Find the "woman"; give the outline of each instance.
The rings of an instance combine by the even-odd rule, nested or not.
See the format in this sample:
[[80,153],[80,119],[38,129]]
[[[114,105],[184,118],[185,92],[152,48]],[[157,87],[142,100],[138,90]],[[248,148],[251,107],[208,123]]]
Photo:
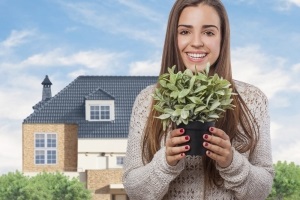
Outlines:
[[266,199],[271,190],[274,173],[272,165],[270,138],[270,123],[266,96],[256,87],[232,79],[230,56],[230,34],[228,17],[225,9],[220,0],[176,0],[169,17],[162,60],[162,66],[160,74],[166,73],[168,66],[177,65],[177,71],[183,71],[187,68],[195,71],[195,65],[198,71],[203,70],[208,62],[212,64],[210,74],[216,73],[231,82],[233,91],[239,94],[234,97],[235,109],[226,111],[225,116],[216,122],[216,127],[209,128],[212,135],[204,135],[205,142],[201,144],[207,149],[206,156],[186,156],[185,152],[191,147],[180,145],[189,140],[189,136],[182,136],[184,129],[176,129],[163,132],[161,123],[155,116],[159,115],[153,108],[154,103],[151,96],[156,86],[149,86],[140,93],[136,99],[132,113],[126,158],[124,168],[123,184],[130,199],[181,199],[222,199],[226,200],[233,199],[253,200]]

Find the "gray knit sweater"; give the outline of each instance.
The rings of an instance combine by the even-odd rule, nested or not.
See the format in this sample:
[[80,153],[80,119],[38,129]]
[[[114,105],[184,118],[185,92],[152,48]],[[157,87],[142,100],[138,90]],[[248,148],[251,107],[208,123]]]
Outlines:
[[124,167],[123,184],[128,195],[131,200],[187,200],[191,199],[218,200],[231,200],[235,199],[250,200],[261,200],[266,199],[271,190],[274,174],[272,163],[271,147],[270,140],[270,120],[268,112],[268,104],[266,96],[257,88],[251,85],[241,82],[235,81],[237,89],[257,121],[259,128],[259,139],[255,149],[250,156],[249,152],[243,153],[239,153],[234,147],[239,144],[233,140],[233,160],[230,166],[226,168],[216,167],[224,181],[224,186],[221,188],[214,187],[204,192],[204,177],[201,156],[188,156],[180,161],[176,166],[171,166],[166,162],[164,141],[162,141],[162,148],[155,154],[153,159],[148,164],[143,165],[141,154],[141,146],[144,128],[149,112],[154,86],[150,86],[143,90],[137,97],[134,104],[131,118],[127,150]]

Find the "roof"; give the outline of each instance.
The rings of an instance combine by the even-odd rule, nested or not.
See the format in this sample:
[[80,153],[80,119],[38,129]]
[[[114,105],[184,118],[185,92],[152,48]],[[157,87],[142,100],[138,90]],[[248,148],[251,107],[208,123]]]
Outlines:
[[45,78],[41,84],[44,85],[52,85],[52,84],[49,78],[48,79],[48,75],[46,75]]
[[[130,117],[134,100],[141,90],[148,86],[156,83],[158,77],[150,76],[80,76],[49,100],[37,103],[34,107],[35,111],[23,121],[23,124],[30,124],[47,123],[51,124],[55,123],[74,124],[78,124],[78,138],[127,138],[128,136]],[[85,120],[85,100],[115,100],[115,120],[112,122],[98,122]]]

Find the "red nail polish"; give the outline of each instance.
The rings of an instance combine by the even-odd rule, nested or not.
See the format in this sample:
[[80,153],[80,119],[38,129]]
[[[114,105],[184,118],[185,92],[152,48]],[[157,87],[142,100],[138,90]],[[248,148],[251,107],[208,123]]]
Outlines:
[[189,140],[189,136],[185,136],[185,140]]
[[208,135],[206,133],[204,136],[205,139],[208,139]]
[[181,153],[181,156],[184,156],[184,153]]
[[185,149],[189,149],[189,146],[185,146]]
[[208,156],[210,153],[210,151],[207,151]]
[[212,127],[210,127],[210,131],[214,131],[214,128]]
[[207,146],[208,146],[208,143],[206,141],[204,145]]
[[184,131],[184,129],[182,127],[180,130],[180,133],[183,133]]

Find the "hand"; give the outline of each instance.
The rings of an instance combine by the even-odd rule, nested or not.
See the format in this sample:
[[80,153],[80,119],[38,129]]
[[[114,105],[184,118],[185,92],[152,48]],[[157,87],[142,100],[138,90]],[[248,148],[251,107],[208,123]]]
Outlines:
[[228,167],[231,163],[233,158],[233,153],[231,148],[231,144],[229,136],[222,130],[214,127],[210,127],[209,131],[213,134],[211,135],[205,134],[203,137],[205,141],[202,145],[209,151],[206,151],[206,155],[212,159],[216,161],[219,166],[224,168]]
[[175,166],[178,162],[180,160],[185,157],[185,152],[189,150],[190,149],[189,145],[178,146],[190,140],[189,136],[182,136],[183,132],[184,134],[184,129],[173,129],[175,130],[171,131],[170,136],[167,140],[166,143],[166,159],[168,164],[172,166]]

